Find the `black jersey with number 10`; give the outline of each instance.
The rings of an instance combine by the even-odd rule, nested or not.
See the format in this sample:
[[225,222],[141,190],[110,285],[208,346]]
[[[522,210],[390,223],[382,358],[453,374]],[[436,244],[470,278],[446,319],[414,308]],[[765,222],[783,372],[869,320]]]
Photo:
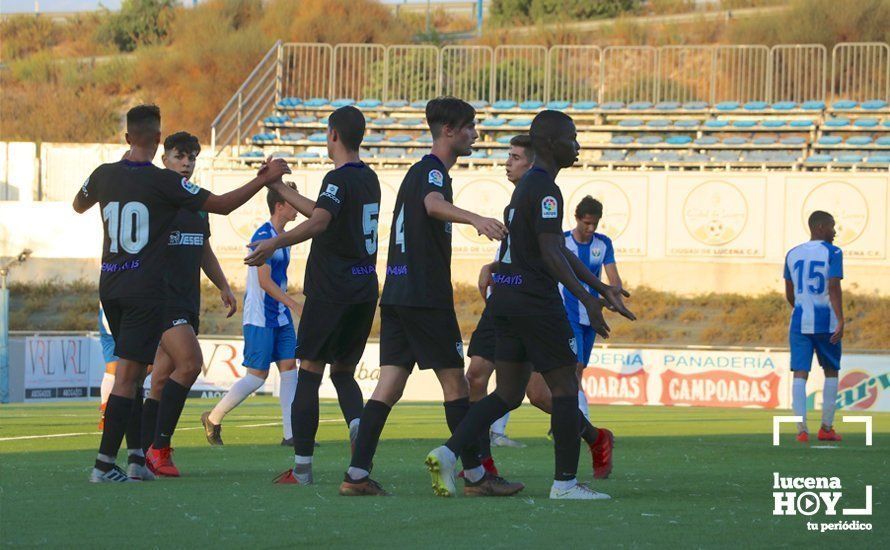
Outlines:
[[504,214],[504,220],[509,232],[508,237],[501,244],[498,263],[492,276],[494,282],[492,296],[487,303],[492,314],[505,316],[546,314],[564,312],[557,282],[546,266],[539,244],[538,235],[548,233],[562,235],[563,197],[552,176],[540,167],[534,167],[527,172],[516,186]]
[[453,309],[453,293],[451,281],[451,223],[432,218],[428,215],[424,202],[425,197],[431,193],[440,193],[449,203],[453,202],[452,181],[443,163],[435,155],[426,155],[409,169],[398,191],[394,212],[388,252],[386,278],[380,304],[445,309]]
[[124,160],[114,163],[104,164],[95,169],[81,189],[81,202],[90,206],[99,202],[104,229],[102,263],[99,289],[101,298],[156,298],[165,296],[165,273],[170,267],[167,261],[167,249],[170,227],[180,208],[196,211],[201,209],[209,194],[174,171],[159,168],[150,163],[137,163]]
[[376,263],[378,243],[378,225],[381,191],[376,173],[363,162],[345,164],[327,173],[322,183],[315,207],[329,211],[332,219],[327,229],[312,240],[304,282],[304,294],[309,297],[335,303],[348,304],[375,301],[378,295],[378,281],[376,271]]

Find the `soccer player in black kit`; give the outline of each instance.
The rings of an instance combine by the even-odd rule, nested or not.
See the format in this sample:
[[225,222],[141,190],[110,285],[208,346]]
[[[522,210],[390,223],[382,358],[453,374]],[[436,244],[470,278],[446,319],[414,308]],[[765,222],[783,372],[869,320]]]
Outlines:
[[296,356],[301,360],[297,388],[291,411],[294,434],[294,466],[277,477],[275,483],[307,485],[312,483],[312,462],[319,421],[319,389],[326,365],[331,364],[330,377],[337,391],[339,404],[348,428],[351,441],[355,439],[363,406],[362,393],[354,377],[356,367],[361,358],[373,322],[378,296],[378,281],[376,271],[378,225],[381,191],[376,172],[359,160],[359,151],[365,130],[365,116],[355,107],[347,106],[336,110],[328,117],[327,150],[335,168],[325,175],[316,201],[301,196],[295,191],[282,185],[274,186],[286,200],[308,219],[290,231],[250,245],[255,248],[244,260],[250,265],[261,265],[276,249],[312,239],[306,270],[303,290],[306,300],[298,329]]
[[[587,309],[592,327],[603,337],[608,337],[609,328],[602,316],[603,303],[632,320],[635,316],[624,307],[621,297],[627,293],[602,283],[566,248],[562,229],[563,199],[555,178],[561,168],[570,167],[577,159],[579,149],[573,120],[562,112],[548,110],[540,112],[533,120],[530,133],[536,162],[516,186],[504,216],[510,235],[502,242],[496,271],[492,275],[493,291],[487,306],[494,317],[497,335],[495,355],[497,386],[494,392],[474,405],[446,443],[430,452],[426,460],[434,491],[438,495],[454,494],[454,467],[458,456],[476,441],[493,421],[521,404],[532,368],[541,373],[552,393],[551,423],[555,453],[555,474],[550,499],[606,499],[610,497],[577,482],[576,476],[580,449],[580,417],[577,407],[576,342],[561,302],[557,283],[562,283]],[[599,292],[603,302],[586,292],[579,279]]]
[[[502,239],[506,233],[504,226],[497,220],[482,217],[452,205],[453,192],[449,170],[460,156],[469,155],[478,135],[475,129],[475,109],[464,101],[451,97],[433,99],[426,105],[426,119],[434,140],[431,152],[410,168],[401,185],[397,195],[388,252],[386,278],[381,298],[380,379],[362,413],[350,466],[340,487],[340,494],[347,496],[383,495],[388,494],[378,483],[370,479],[371,463],[389,412],[399,399],[414,365],[434,371],[443,389],[445,416],[450,429],[456,427],[469,409],[468,387],[464,372],[462,340],[454,309],[451,279],[451,224],[458,223],[473,225],[479,233],[493,239]],[[486,474],[473,450],[469,449],[463,456],[468,490],[483,494],[516,492],[523,487]]]
[[90,476],[90,482],[131,482],[123,470],[114,463],[136,398],[141,401],[142,396],[137,393],[136,382],[144,376],[146,366],[154,359],[164,327],[165,305],[164,272],[171,267],[165,260],[169,228],[180,208],[226,215],[243,204],[267,184],[276,181],[289,170],[284,160],[273,160],[262,166],[255,180],[223,195],[215,195],[199,187],[174,171],[158,168],[151,163],[160,142],[160,110],[154,105],[141,105],[128,110],[126,138],[131,147],[126,159],[102,165],[95,169],[74,198],[73,209],[82,214],[96,203],[100,204],[104,228],[102,261],[99,288],[101,302],[115,340],[115,353],[119,358],[114,387],[107,403],[105,422],[98,455]]

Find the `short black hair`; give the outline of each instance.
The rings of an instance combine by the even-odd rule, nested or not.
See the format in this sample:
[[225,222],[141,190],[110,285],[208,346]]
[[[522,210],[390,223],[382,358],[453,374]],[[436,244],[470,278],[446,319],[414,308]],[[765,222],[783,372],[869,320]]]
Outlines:
[[430,129],[433,139],[439,137],[444,126],[460,129],[474,122],[476,117],[476,111],[474,107],[468,103],[458,98],[450,96],[434,98],[427,103],[425,111],[427,123]]
[[134,107],[129,110],[126,115],[127,133],[139,137],[146,137],[160,132],[161,122],[161,114],[158,105],[146,104]]
[[532,145],[531,137],[527,134],[520,134],[512,137],[510,140],[509,145],[523,148],[526,158],[530,160],[530,161],[534,159],[534,152]]
[[531,123],[529,135],[535,149],[539,149],[545,140],[554,140],[560,138],[563,124],[573,122],[572,118],[568,115],[560,111],[552,110],[543,110],[536,115]]
[[834,220],[833,216],[829,213],[821,210],[816,210],[809,215],[808,222],[808,227],[812,230],[819,226],[833,222]]
[[[270,215],[275,213],[275,207],[277,204],[286,202],[280,193],[276,190],[272,188],[269,188],[267,193],[266,200],[270,213]],[[284,182],[284,185],[292,189],[296,190],[296,185],[292,182]]]
[[164,147],[165,151],[169,151],[175,149],[183,153],[189,154],[194,153],[196,156],[200,154],[201,148],[198,137],[184,131],[180,131],[166,137],[164,141]]
[[352,106],[345,106],[337,109],[332,112],[328,119],[328,125],[331,129],[335,130],[346,147],[351,151],[358,151],[362,142],[366,127],[365,117],[360,110]]
[[583,197],[578,204],[575,211],[575,216],[578,218],[583,218],[584,216],[591,215],[598,218],[601,218],[603,213],[603,206],[601,202],[589,195]]

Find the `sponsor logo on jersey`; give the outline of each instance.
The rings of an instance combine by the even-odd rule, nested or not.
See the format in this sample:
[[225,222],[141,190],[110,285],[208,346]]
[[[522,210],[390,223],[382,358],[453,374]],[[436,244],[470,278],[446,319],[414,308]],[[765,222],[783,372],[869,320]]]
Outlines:
[[558,217],[558,204],[556,199],[552,196],[548,196],[542,199],[541,206],[542,212],[541,214],[543,219],[554,219]]
[[399,276],[403,275],[407,275],[408,271],[408,265],[388,265],[387,268],[387,275]]
[[136,260],[127,261],[121,264],[115,264],[108,262],[103,262],[101,266],[101,272],[114,273],[136,269],[140,268],[141,260],[135,259]]
[[429,172],[428,177],[428,182],[438,187],[442,187],[444,184],[444,176],[442,172],[436,169],[434,169]]
[[573,354],[577,355],[578,351],[577,343],[576,338],[573,337],[569,339],[569,346]]
[[89,176],[84,182],[81,189],[82,194],[84,197],[88,197],[88,192]]
[[196,195],[201,189],[201,188],[187,179],[187,178],[183,177],[181,181],[181,185],[184,190],[191,194]]
[[171,232],[169,237],[168,246],[204,246],[204,235],[201,233],[186,233],[178,231]]
[[522,275],[505,275],[497,273],[492,273],[492,280],[494,284],[500,285],[517,286],[522,285],[523,281]]
[[367,265],[363,266],[352,266],[351,271],[352,275],[357,275],[357,276],[374,274],[376,271],[376,266],[372,265]]
[[457,341],[456,344],[456,349],[458,354],[462,359],[464,356],[463,344],[462,341]]
[[330,199],[339,204],[342,201],[336,196],[340,188],[336,185],[332,184],[328,184],[325,190],[321,195]]
[[172,321],[172,326],[177,326],[181,325],[186,324],[188,323],[187,319],[183,318],[179,318]]

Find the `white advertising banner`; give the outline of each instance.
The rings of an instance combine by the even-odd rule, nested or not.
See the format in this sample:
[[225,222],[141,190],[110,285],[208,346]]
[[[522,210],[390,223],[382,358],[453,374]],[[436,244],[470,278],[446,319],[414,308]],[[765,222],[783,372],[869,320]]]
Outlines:
[[[890,357],[884,355],[846,354],[842,356],[838,384],[837,408],[846,411],[890,412]],[[815,358],[807,382],[808,409],[822,410],[824,373]]]
[[34,336],[25,338],[25,362],[24,391],[25,401],[36,401],[50,399],[86,399],[89,395],[91,368],[102,362],[101,351],[97,338],[82,336]]

